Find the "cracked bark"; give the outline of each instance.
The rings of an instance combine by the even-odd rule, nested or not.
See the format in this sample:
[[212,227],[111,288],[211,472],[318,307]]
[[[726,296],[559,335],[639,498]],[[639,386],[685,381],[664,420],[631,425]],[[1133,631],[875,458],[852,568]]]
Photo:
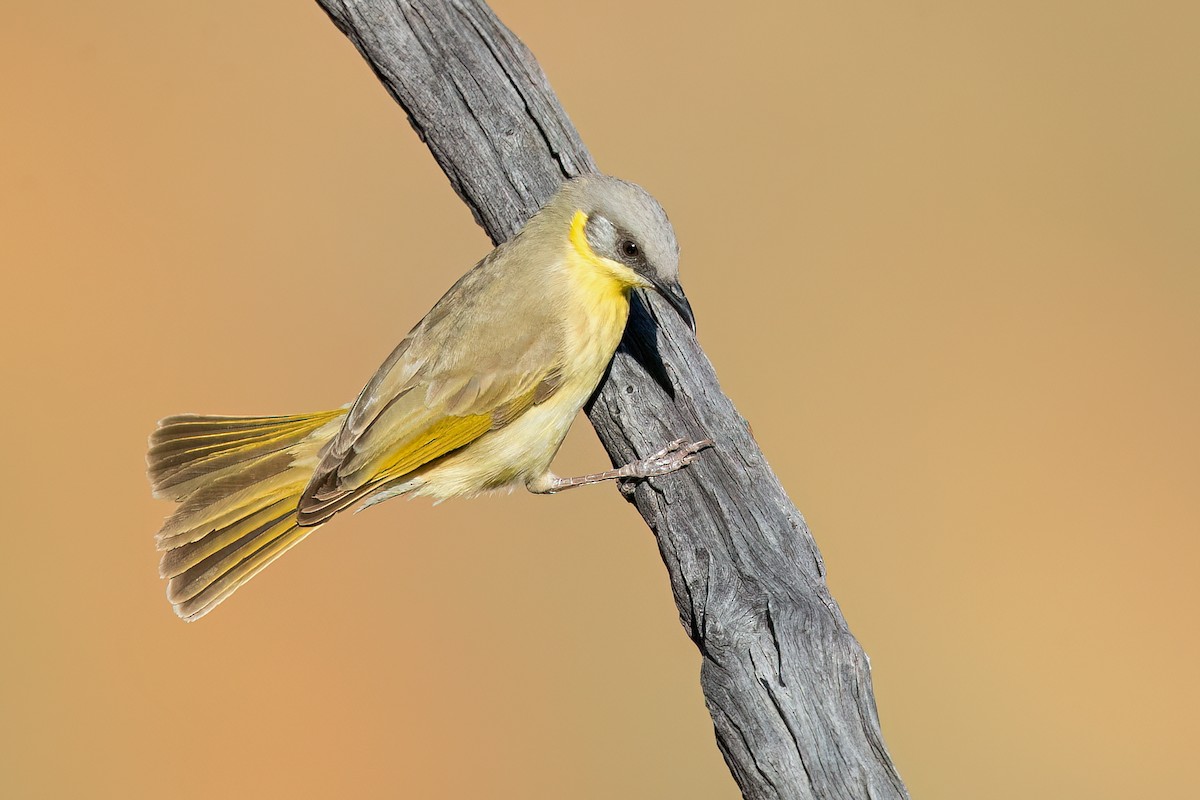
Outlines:
[[[625,338],[607,377],[586,411],[615,466],[639,458],[677,437],[712,438],[718,443],[687,469],[664,480],[640,481],[627,494],[656,536],[684,628],[702,653],[701,681],[720,749],[745,798],[904,798],[908,795],[887,753],[879,727],[867,659],[826,587],[824,563],[803,519],[769,467],[744,420],[721,390],[712,366],[683,322],[655,295],[637,295]],[[496,243],[511,237],[566,178],[596,169],[593,160],[557,100],[534,57],[481,0],[317,0],[338,28],[350,39],[397,102],[479,223]]]

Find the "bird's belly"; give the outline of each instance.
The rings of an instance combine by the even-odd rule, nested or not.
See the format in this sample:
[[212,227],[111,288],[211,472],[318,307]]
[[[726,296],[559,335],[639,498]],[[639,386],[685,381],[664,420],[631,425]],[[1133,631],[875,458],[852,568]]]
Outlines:
[[623,333],[628,314],[628,302],[622,293],[608,302],[591,304],[587,313],[572,316],[576,321],[564,361],[568,366],[558,390],[542,403],[534,406],[505,427],[487,433],[460,450],[447,456],[423,474],[413,493],[443,499],[522,485],[545,474],[579,411],[600,382]]
[[489,432],[461,450],[449,455],[424,473],[413,493],[443,499],[523,485],[528,479],[545,473],[563,441],[569,428],[591,391],[563,392],[564,386],[555,395],[542,404],[533,407],[505,427]]

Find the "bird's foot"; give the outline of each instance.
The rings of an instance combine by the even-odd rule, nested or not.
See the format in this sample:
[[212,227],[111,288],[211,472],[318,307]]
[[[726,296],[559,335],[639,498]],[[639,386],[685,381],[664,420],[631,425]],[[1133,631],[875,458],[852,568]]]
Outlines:
[[664,475],[676,471],[693,462],[702,450],[714,446],[714,440],[706,439],[689,443],[686,439],[676,439],[663,448],[647,457],[631,463],[625,468],[628,472],[624,477],[635,479],[642,479]]
[[[686,439],[678,439],[648,457],[627,464],[623,467],[589,475],[569,478],[561,478],[548,473],[526,485],[532,492],[550,494],[581,486],[617,479],[639,480],[668,474],[692,463],[705,448],[714,446],[713,440],[707,439],[689,443]],[[627,494],[633,491],[633,483],[622,483],[621,490]]]

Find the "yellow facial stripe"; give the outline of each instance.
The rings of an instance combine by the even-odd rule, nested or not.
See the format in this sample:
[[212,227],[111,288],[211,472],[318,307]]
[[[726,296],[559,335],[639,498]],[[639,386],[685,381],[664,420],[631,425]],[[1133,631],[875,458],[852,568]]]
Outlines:
[[577,210],[572,220],[569,237],[573,251],[583,262],[601,271],[624,288],[635,287],[645,287],[650,284],[635,272],[624,265],[596,254],[587,240],[585,228],[589,216],[581,210]]

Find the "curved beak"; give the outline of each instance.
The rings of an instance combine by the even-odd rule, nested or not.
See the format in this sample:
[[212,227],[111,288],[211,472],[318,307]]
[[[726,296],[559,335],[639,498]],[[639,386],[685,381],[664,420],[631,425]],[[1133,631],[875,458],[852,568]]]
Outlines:
[[692,331],[696,333],[696,325],[694,315],[689,302],[685,295],[681,286],[677,281],[669,283],[651,278],[651,282],[658,293],[671,304]]

